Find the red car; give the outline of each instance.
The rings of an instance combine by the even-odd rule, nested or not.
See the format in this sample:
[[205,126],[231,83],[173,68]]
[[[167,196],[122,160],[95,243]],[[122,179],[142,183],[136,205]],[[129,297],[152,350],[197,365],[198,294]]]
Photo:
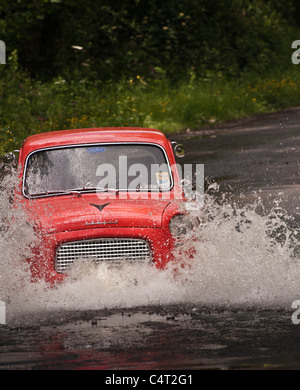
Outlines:
[[174,257],[173,251],[188,231],[194,227],[183,208],[184,198],[171,142],[159,130],[140,128],[94,128],[57,131],[30,136],[24,142],[19,152],[20,185],[18,198],[21,202],[42,241],[29,261],[33,280],[43,278],[48,282],[54,283],[64,279],[73,264],[90,259],[97,262],[105,261],[115,265],[131,262],[135,263],[150,262],[162,270]]

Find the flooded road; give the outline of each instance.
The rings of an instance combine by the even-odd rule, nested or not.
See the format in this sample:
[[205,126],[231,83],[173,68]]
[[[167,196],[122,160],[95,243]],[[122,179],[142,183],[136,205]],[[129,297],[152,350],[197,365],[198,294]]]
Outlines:
[[[195,244],[197,255],[191,269],[185,270],[175,279],[170,269],[164,273],[144,267],[135,267],[118,270],[89,268],[64,285],[49,291],[42,285],[31,286],[19,271],[18,250],[22,241],[31,240],[26,224],[15,225],[14,231],[4,237],[0,245],[1,258],[0,269],[0,298],[6,302],[7,317],[6,325],[0,325],[0,369],[49,369],[149,370],[258,369],[300,369],[300,326],[297,322],[297,305],[292,309],[293,302],[300,299],[300,272],[298,252],[299,233],[300,123],[300,110],[295,109],[228,124],[218,128],[190,131],[174,138],[185,143],[187,154],[182,163],[204,163],[207,183],[207,194],[204,208],[207,221],[199,228],[199,239]],[[1,198],[1,207],[5,208],[6,199]]]
[[300,333],[296,325],[292,324],[290,314],[279,310],[236,309],[174,306],[164,307],[144,307],[132,309],[73,313],[64,313],[61,322],[44,325],[21,328],[1,328],[1,369],[51,369],[152,370],[253,369],[298,369]]

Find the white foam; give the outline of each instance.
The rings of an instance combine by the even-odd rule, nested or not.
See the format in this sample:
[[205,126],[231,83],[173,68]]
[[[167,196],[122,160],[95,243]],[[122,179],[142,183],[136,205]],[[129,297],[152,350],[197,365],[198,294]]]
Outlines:
[[[208,305],[228,305],[280,307],[290,308],[291,302],[299,298],[300,284],[300,273],[299,260],[291,255],[289,231],[285,225],[286,240],[280,244],[265,233],[286,223],[275,215],[259,216],[251,206],[238,209],[225,202],[219,207],[212,197],[207,196],[205,200],[205,209],[197,211],[203,218],[197,232],[197,238],[194,244],[196,255],[189,267],[179,268],[175,273],[172,264],[164,272],[147,265],[127,265],[117,269],[110,268],[104,264],[95,265],[87,263],[76,269],[66,282],[54,288],[48,288],[44,282],[30,284],[27,269],[23,262],[24,254],[35,239],[34,233],[21,210],[10,210],[9,217],[14,221],[7,230],[2,230],[0,241],[0,296],[6,303],[7,321],[13,321],[20,317],[38,313],[42,317],[44,313],[56,310],[95,310],[114,307],[130,307],[148,305],[162,305],[186,303]],[[0,200],[0,210],[8,210],[8,199],[2,192]],[[189,261],[178,256],[178,262]]]

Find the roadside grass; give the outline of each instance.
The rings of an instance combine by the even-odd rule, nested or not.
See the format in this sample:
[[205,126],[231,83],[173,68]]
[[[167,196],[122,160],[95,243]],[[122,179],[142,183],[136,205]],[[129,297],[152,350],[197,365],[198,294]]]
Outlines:
[[118,83],[97,81],[93,82],[82,80],[68,82],[60,78],[46,83],[32,80],[17,70],[1,68],[0,77],[0,155],[20,147],[23,140],[31,134],[71,128],[78,128],[114,126],[137,126],[158,128],[168,134],[181,131],[188,128],[199,128],[203,126],[212,125],[258,113],[269,112],[300,105],[300,74],[298,68],[295,66],[280,74],[271,73],[259,76],[247,75],[238,79],[225,80],[220,74],[198,80],[193,76],[177,85],[170,85],[163,73],[159,79],[144,79],[138,75],[133,79],[125,79]]

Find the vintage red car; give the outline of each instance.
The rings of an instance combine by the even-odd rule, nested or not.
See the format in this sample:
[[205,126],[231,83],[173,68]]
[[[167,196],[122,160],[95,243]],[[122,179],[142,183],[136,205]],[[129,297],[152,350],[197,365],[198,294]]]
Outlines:
[[[194,226],[183,207],[184,197],[174,155],[173,146],[160,130],[142,128],[91,128],[87,129],[65,130],[33,135],[25,140],[19,152],[18,165],[20,172],[20,184],[17,199],[27,211],[28,217],[39,235],[41,243],[34,251],[32,258],[28,259],[33,280],[41,278],[51,283],[64,280],[73,264],[90,259],[96,262],[108,262],[113,265],[123,264],[127,262],[135,263],[148,262],[161,269],[174,259],[174,249],[182,239]],[[177,151],[182,154],[181,145],[177,146]]]

